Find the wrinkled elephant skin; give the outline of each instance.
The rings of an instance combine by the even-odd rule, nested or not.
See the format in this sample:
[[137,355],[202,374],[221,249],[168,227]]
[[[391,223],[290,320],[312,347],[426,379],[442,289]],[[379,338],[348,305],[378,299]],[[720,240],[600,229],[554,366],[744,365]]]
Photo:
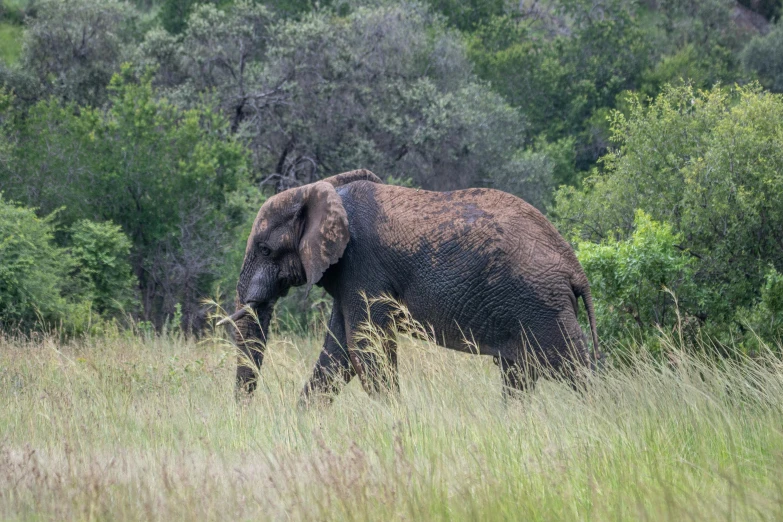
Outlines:
[[578,296],[585,301],[595,350],[598,345],[588,281],[570,246],[538,210],[515,196],[492,189],[472,189],[442,193],[385,185],[371,172],[360,169],[278,194],[270,198],[259,211],[247,244],[245,259],[237,287],[237,307],[258,311],[259,322],[243,316],[237,325],[237,343],[243,353],[237,372],[237,387],[251,392],[259,374],[272,306],[291,286],[320,285],[334,300],[328,334],[312,376],[302,392],[303,404],[317,397],[331,397],[357,373],[366,391],[373,393],[397,389],[396,344],[388,339],[380,351],[367,351],[355,333],[368,319],[381,331],[390,328],[392,309],[387,301],[376,301],[368,308],[365,298],[388,296],[405,305],[415,319],[433,330],[437,343],[448,348],[496,356],[507,392],[528,388],[543,369],[572,379],[589,364],[587,345],[577,320]]

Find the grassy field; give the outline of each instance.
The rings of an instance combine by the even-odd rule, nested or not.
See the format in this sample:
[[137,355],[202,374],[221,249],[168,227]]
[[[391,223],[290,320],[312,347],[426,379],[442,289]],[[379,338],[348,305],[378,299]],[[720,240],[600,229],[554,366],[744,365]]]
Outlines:
[[401,394],[397,400],[372,400],[353,381],[330,408],[303,412],[296,409],[296,398],[321,345],[318,339],[277,337],[270,346],[258,395],[248,404],[236,404],[233,393],[234,351],[219,339],[199,342],[175,336],[149,338],[119,335],[62,343],[53,338],[0,341],[0,518],[7,520],[196,520],[254,519],[319,520],[502,520],[781,520],[783,514],[783,365],[775,359],[718,366],[672,352],[677,364],[660,366],[640,353],[633,370],[608,370],[593,378],[585,395],[560,384],[546,381],[522,400],[503,404],[498,371],[489,358],[459,354],[404,338],[401,344]]

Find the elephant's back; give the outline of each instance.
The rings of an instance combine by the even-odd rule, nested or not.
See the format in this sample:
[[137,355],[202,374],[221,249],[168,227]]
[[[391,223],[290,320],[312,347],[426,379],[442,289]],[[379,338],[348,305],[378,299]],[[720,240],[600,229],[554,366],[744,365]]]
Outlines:
[[436,192],[385,185],[372,184],[369,189],[378,208],[378,230],[384,241],[398,250],[411,253],[427,248],[445,248],[456,253],[462,249],[501,258],[529,276],[564,265],[571,269],[576,261],[572,248],[540,211],[520,198],[498,190],[479,188],[447,192]]
[[515,196],[492,189],[472,189],[443,193],[374,184],[356,184],[352,189],[349,216],[353,216],[359,238],[356,248],[371,247],[354,258],[362,260],[362,266],[355,268],[373,273],[392,274],[390,284],[394,295],[400,298],[417,320],[433,326],[445,346],[460,349],[469,349],[461,342],[466,331],[485,347],[519,342],[521,325],[554,325],[565,311],[573,315],[573,281],[584,276],[570,246],[538,210]]

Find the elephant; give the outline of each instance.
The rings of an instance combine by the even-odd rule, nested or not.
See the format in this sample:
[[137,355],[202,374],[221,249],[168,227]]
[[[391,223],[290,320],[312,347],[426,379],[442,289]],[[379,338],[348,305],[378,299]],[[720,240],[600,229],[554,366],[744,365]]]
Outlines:
[[579,296],[584,302],[591,332],[594,353],[598,353],[598,336],[589,282],[571,247],[539,210],[514,195],[487,188],[437,192],[384,184],[374,173],[361,168],[270,196],[259,210],[247,242],[244,261],[237,284],[236,312],[224,321],[234,324],[239,356],[236,378],[237,390],[252,394],[259,377],[273,306],[291,287],[320,285],[333,299],[329,330],[311,376],[301,393],[300,405],[325,396],[330,401],[355,375],[370,395],[398,390],[397,347],[393,335],[384,336],[382,350],[366,350],[367,338],[356,334],[368,323],[385,332],[392,327],[395,310],[390,300],[375,299],[369,306],[367,299],[385,296],[403,304],[415,320],[430,327],[439,346],[493,356],[501,371],[504,394],[516,394],[532,387],[543,368],[570,379],[591,366],[586,339],[577,320]]

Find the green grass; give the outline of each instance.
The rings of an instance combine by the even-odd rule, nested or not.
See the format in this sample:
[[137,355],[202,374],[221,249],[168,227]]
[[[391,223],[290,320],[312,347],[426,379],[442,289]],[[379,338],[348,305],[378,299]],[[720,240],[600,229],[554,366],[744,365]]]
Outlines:
[[673,365],[658,365],[640,351],[633,370],[611,369],[592,379],[587,392],[582,395],[559,383],[545,382],[522,400],[503,404],[498,371],[488,358],[460,354],[404,338],[400,345],[401,393],[397,400],[373,400],[353,381],[329,408],[298,412],[295,401],[319,349],[319,338],[287,338],[279,333],[269,347],[260,388],[251,402],[237,405],[233,393],[234,351],[219,339],[200,342],[175,337],[146,339],[118,333],[112,336],[62,343],[48,336],[29,340],[0,339],[0,518],[7,520],[57,519],[172,520],[277,519],[296,520],[489,520],[780,520],[783,516],[783,365],[772,357],[756,362],[716,365],[672,350]]
[[0,60],[6,64],[12,64],[17,61],[21,52],[23,28],[21,26],[4,22],[0,22]]

